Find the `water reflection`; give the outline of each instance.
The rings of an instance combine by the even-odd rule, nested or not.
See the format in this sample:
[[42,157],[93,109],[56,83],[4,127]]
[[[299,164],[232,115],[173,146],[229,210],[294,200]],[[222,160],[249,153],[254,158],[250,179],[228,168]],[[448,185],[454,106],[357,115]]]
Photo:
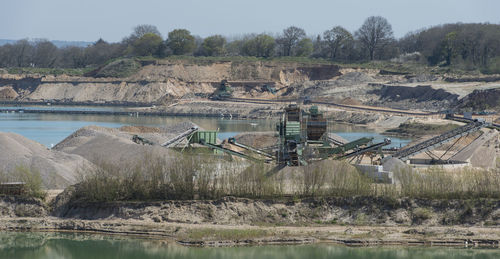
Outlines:
[[[139,125],[159,127],[166,126],[187,121],[191,121],[203,128],[207,130],[219,130],[220,134],[219,138],[225,139],[234,136],[240,132],[259,131],[275,131],[276,127],[276,120],[234,120],[218,118],[196,117],[182,117],[130,116],[92,115],[39,114],[19,113],[0,113],[0,132],[14,132],[41,143],[49,147],[56,144],[75,131],[84,126],[93,125],[116,128],[125,125]],[[366,128],[352,125],[333,122],[329,122],[329,130],[338,134],[350,141],[363,137],[374,137],[376,142],[382,142],[385,136]],[[392,146],[398,146],[407,144],[410,140],[397,138],[392,138],[393,142]]]
[[312,258],[370,258],[375,259],[392,258],[500,258],[500,249],[484,249],[428,247],[364,247],[356,248],[324,244],[291,246],[270,246],[215,248],[196,248],[179,246],[171,242],[114,236],[86,234],[52,233],[9,233],[0,233],[0,258],[29,258],[38,259],[69,258],[73,259],[86,258],[120,258],[124,259],[135,258],[145,259],[154,258],[247,258],[277,259]]

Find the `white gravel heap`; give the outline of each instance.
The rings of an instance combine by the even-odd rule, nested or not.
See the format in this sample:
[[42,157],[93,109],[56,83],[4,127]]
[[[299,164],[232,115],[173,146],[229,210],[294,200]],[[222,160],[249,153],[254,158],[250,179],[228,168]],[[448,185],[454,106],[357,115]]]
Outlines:
[[78,155],[68,154],[54,150],[50,150],[43,145],[34,141],[28,139],[18,134],[0,132],[0,170],[7,175],[11,176],[15,175],[16,168],[21,166],[32,171],[38,171],[42,178],[43,183],[46,188],[64,188],[77,182],[79,175],[79,170],[92,165],[84,158]]

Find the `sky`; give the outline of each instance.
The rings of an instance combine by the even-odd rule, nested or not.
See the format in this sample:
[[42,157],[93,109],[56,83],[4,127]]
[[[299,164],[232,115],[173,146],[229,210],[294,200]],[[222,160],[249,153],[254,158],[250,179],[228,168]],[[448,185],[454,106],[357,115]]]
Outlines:
[[500,24],[500,0],[494,0],[328,0],[162,0],[0,0],[0,39],[11,39],[16,40],[21,38],[78,41],[95,41],[100,38],[110,42],[120,41],[131,33],[134,26],[141,24],[151,24],[157,27],[164,37],[173,29],[186,28],[196,35],[204,37],[216,34],[220,34],[230,37],[235,37],[250,33],[279,33],[285,28],[292,25],[305,29],[307,34],[311,36],[321,34],[326,30],[339,25],[353,32],[359,28],[368,16],[383,16],[389,21],[397,38],[404,36],[408,32],[440,24],[460,22],[486,22]]

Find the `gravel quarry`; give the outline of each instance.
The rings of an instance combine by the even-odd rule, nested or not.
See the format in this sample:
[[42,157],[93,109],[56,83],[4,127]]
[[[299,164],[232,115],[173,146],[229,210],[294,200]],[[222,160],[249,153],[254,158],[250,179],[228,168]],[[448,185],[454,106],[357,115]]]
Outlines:
[[[483,96],[497,96],[500,86],[499,80],[485,80],[484,76],[450,79],[448,75],[418,74],[393,74],[376,69],[345,68],[335,65],[269,61],[211,61],[201,62],[186,60],[161,60],[151,64],[144,65],[134,74],[124,78],[59,75],[13,75],[6,73],[0,74],[0,99],[5,101],[26,102],[46,102],[66,104],[78,103],[85,104],[111,104],[156,106],[154,110],[182,113],[219,114],[237,113],[254,118],[267,118],[278,114],[272,105],[259,105],[248,103],[241,105],[230,103],[219,105],[217,101],[207,100],[220,85],[221,80],[228,80],[235,98],[253,98],[269,100],[290,99],[307,96],[343,104],[368,105],[418,111],[439,111],[457,108],[461,110],[470,107],[483,110],[498,110],[500,107],[494,98],[483,106],[477,104],[477,99]],[[262,89],[265,84],[276,89],[275,95]]]

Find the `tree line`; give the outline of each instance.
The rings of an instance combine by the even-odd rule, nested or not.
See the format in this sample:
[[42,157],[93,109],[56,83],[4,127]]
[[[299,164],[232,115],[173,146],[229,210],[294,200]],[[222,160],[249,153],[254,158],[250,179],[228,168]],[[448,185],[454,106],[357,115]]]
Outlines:
[[131,34],[118,43],[109,43],[101,39],[87,47],[68,47],[58,48],[48,40],[29,41],[23,40],[0,46],[0,67],[82,68],[100,65],[112,59],[123,57],[151,56],[161,58],[176,55],[209,56],[247,56],[267,58],[291,56],[327,59],[336,62],[356,62],[395,59],[412,52],[415,61],[430,65],[453,66],[468,70],[481,69],[486,72],[500,72],[500,24],[449,24],[437,26],[410,33],[399,39],[394,38],[392,27],[385,17],[373,16],[366,19],[360,28],[353,33],[341,26],[335,26],[318,35],[308,36],[304,29],[294,26],[287,27],[279,34],[273,35],[264,33],[247,35],[232,39],[219,35],[214,35],[204,38],[192,34],[186,29],[174,29],[164,38],[154,25],[137,25]]

